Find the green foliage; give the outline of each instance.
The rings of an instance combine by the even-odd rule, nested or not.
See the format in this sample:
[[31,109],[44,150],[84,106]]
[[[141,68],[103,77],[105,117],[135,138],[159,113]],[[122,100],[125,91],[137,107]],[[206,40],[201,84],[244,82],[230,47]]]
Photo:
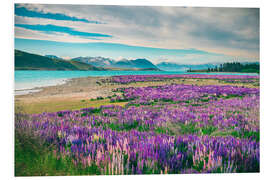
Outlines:
[[116,99],[112,100],[111,98],[110,102],[128,102],[130,100],[124,99]]
[[202,102],[207,102],[211,99],[201,99]]
[[181,124],[183,123],[179,124],[181,128],[181,134],[198,134],[196,133],[200,130],[197,128],[196,128],[195,124],[191,123],[187,124]]
[[234,94],[230,94],[226,96],[219,96],[219,97],[227,99],[232,98],[241,98],[242,100],[243,96],[241,96]]
[[251,73],[259,73],[260,69],[260,67],[259,63],[256,63],[242,64],[238,62],[228,62],[230,63],[225,63],[220,65],[219,67],[217,66],[213,67],[215,68],[210,68],[198,70],[192,70],[190,69],[186,71],[188,72],[234,72]]
[[103,97],[99,96],[98,95],[97,100],[100,100],[105,99]]
[[253,131],[249,131],[243,130],[245,131],[232,131],[231,134],[232,136],[240,138],[248,138],[255,139],[257,141],[261,140],[260,139],[260,133],[258,132]]
[[204,162],[202,161],[198,162],[197,163],[193,165],[193,169],[194,169],[199,172],[203,170]]
[[211,126],[205,126],[207,127],[203,127],[201,130],[202,134],[205,135],[210,135],[218,129],[217,127]]
[[259,73],[259,69],[244,69],[240,72],[249,73]]
[[174,135],[173,130],[172,132],[169,128],[163,127],[158,127],[154,129],[154,132],[158,133],[156,134],[161,134]]
[[163,102],[176,103],[171,99],[164,99],[166,98],[162,99]]
[[133,121],[133,123],[129,124],[125,123],[121,124],[122,125],[114,123],[106,124],[104,126],[113,130],[120,131],[128,131],[132,129],[136,129],[137,128],[141,130],[145,130],[147,128],[145,127],[139,127],[139,123],[137,121]]
[[72,162],[71,158],[62,156],[56,157],[53,153],[53,147],[51,147],[47,144],[41,143],[40,139],[36,137],[32,136],[28,134],[24,134],[16,133],[15,138],[15,176],[52,176],[75,175],[92,175],[96,174],[97,175],[101,174],[97,166],[93,164],[91,167],[85,167],[81,164],[76,165]]
[[191,104],[191,106],[201,106],[201,104]]
[[208,68],[208,71],[212,71],[217,72],[217,71],[222,72],[238,72],[255,73],[259,73],[260,65],[257,63],[242,64],[238,62],[230,62],[232,63],[227,63],[221,64],[219,68],[211,69],[209,70]]

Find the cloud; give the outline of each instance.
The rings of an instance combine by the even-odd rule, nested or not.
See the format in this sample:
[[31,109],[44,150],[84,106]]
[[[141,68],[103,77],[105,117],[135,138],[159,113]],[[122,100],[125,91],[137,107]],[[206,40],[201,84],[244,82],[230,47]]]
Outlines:
[[38,25],[20,24],[15,24],[15,26],[19,27],[36,31],[39,31],[49,33],[55,32],[58,33],[65,33],[73,36],[88,37],[113,37],[110,35],[97,33],[93,33],[78,31],[72,29],[72,28],[61,26],[57,26],[49,24],[50,25]]
[[44,33],[40,31],[36,31],[23,28],[19,27],[15,27],[15,32],[17,40],[18,39],[29,39],[34,40],[53,41],[57,42],[76,43],[85,43],[89,42],[89,39],[85,39],[77,36],[72,36],[66,33],[61,33],[57,32],[53,33]]
[[49,19],[59,20],[74,21],[79,21],[89,23],[101,24],[100,22],[96,21],[90,21],[86,19],[82,18],[78,18],[65,15],[66,14],[56,13],[46,13],[39,11],[28,10],[27,8],[20,6],[15,4],[15,15],[19,16],[28,17],[42,18]]
[[[32,12],[37,12],[45,14],[61,14],[68,17],[73,17],[79,19],[94,20],[98,22],[107,22],[105,23],[89,23],[82,21],[70,21],[66,19],[47,19],[37,16],[15,16],[15,23],[19,24],[64,26],[72,29],[73,31],[104,34],[113,37],[100,39],[100,42],[109,43],[115,43],[136,46],[166,49],[194,49],[216,54],[222,54],[229,56],[248,58],[259,59],[259,9],[253,8],[197,8],[142,6],[117,6],[73,5],[26,4],[18,4],[19,8],[24,8]],[[64,39],[62,31],[57,34],[46,35],[43,30],[42,40],[51,40],[65,42],[92,42],[98,42],[94,39],[89,39],[83,36],[78,37],[74,34],[67,34]],[[20,28],[20,34],[15,32],[15,37],[30,39],[39,37],[29,34],[28,30]]]

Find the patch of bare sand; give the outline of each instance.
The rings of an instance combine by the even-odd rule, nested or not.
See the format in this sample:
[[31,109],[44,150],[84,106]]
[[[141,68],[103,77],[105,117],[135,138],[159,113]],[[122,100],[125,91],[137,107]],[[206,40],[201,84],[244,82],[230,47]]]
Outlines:
[[75,100],[79,100],[95,98],[99,97],[97,96],[106,97],[112,94],[111,89],[109,86],[103,85],[99,85],[97,82],[105,78],[97,77],[87,77],[83,78],[75,78],[70,80],[66,83],[61,85],[45,87],[41,88],[41,91],[29,94],[23,95],[18,95],[14,98],[19,101],[23,101],[26,103],[38,102],[42,101],[61,100],[71,99]]

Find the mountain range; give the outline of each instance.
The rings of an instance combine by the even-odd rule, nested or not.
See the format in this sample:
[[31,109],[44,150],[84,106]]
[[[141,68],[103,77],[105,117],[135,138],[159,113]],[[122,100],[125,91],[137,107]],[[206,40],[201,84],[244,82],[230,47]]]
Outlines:
[[196,65],[188,64],[179,64],[171,62],[162,62],[155,65],[151,62],[148,60],[143,58],[139,59],[131,60],[124,59],[117,61],[113,59],[101,57],[97,57],[77,57],[70,60],[83,62],[97,67],[112,68],[142,68],[147,69],[145,68],[152,69],[159,69],[163,71],[186,71],[190,69],[195,69],[197,70],[210,68],[214,68],[217,64],[200,64]]
[[211,63],[205,64],[180,64],[172,62],[161,62],[155,65],[150,61],[144,58],[141,58],[132,60],[124,59],[117,61],[113,59],[109,58],[101,57],[78,57],[68,60],[58,57],[54,55],[47,55],[43,56],[35,54],[33,54],[18,50],[15,50],[15,70],[94,70],[98,71],[115,70],[129,70],[136,71],[140,70],[147,71],[145,70],[156,71],[181,71],[183,72],[189,70],[206,70],[209,68],[214,68],[220,64],[209,64]]
[[143,58],[139,59],[131,60],[124,59],[117,61],[113,59],[101,57],[100,56],[98,57],[79,57],[71,59],[71,60],[83,62],[97,67],[112,68],[143,68],[158,69],[164,71],[186,71],[192,69],[199,70],[203,69],[214,68],[214,67],[219,64],[209,64],[211,63],[205,64],[199,64],[195,65],[191,64],[179,64],[171,62],[162,62],[155,65],[151,62],[148,60]]
[[74,61],[67,61],[56,57],[56,56],[52,58],[35,54],[33,54],[18,50],[15,50],[15,70],[98,70],[96,71],[104,70],[104,68],[100,67],[96,67],[82,62]]
[[141,69],[157,69],[158,71],[158,67],[157,67],[147,59],[140,59],[130,60],[124,59],[117,61],[114,60],[109,58],[99,57],[79,57],[71,59],[73,61],[77,61],[82,62],[98,67],[102,67],[119,68],[130,69],[134,68]]
[[111,67],[111,65],[115,63],[115,60],[109,58],[99,57],[77,57],[70,60],[76,61],[79,61],[85,63],[98,67]]
[[61,58],[54,55],[47,55],[43,56],[22,51],[18,50],[15,50],[15,70],[93,70],[97,71],[116,70],[143,71],[159,71],[159,69],[149,61],[145,59],[127,60],[116,61],[108,58],[98,57],[82,57],[74,58],[70,60],[65,60]]

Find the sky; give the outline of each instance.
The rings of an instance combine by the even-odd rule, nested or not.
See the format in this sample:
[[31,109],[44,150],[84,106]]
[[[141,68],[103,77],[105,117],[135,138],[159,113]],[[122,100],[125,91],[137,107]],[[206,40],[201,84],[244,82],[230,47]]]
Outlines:
[[14,20],[15,40],[15,49],[21,50],[42,55],[55,55],[67,59],[82,56],[100,56],[110,58],[117,60],[126,59],[145,58],[156,64],[162,62],[171,62],[181,64],[194,64],[219,63],[235,61],[242,62],[252,62],[259,61],[259,46],[260,42],[259,15],[260,13],[258,8],[210,8],[151,6],[113,6],[91,5],[66,5],[44,4],[15,4]]

